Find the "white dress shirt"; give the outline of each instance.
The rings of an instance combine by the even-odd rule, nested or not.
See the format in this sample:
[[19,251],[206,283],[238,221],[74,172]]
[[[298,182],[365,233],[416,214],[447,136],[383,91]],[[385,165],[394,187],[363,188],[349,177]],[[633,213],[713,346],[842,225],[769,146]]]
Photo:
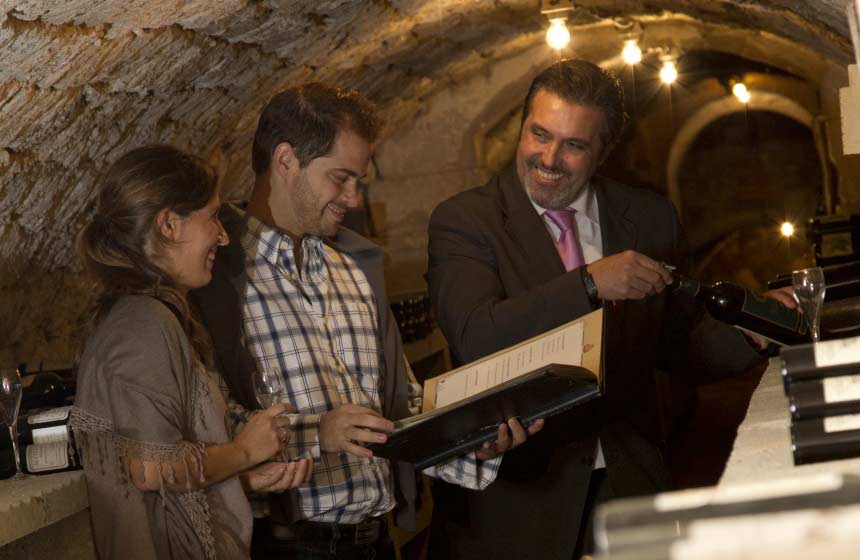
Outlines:
[[[587,184],[568,208],[575,210],[574,216],[574,222],[576,226],[576,239],[586,264],[589,264],[603,257],[602,243],[597,198],[591,185]],[[553,239],[557,244],[562,232],[546,214],[546,210],[532,200],[533,207],[543,219],[544,223]],[[605,468],[605,462],[599,438],[598,440],[594,468]]]

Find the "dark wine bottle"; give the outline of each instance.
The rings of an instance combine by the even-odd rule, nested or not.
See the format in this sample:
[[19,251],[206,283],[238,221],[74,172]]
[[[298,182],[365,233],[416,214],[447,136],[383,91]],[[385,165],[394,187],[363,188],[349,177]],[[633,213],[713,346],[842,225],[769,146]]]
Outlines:
[[841,376],[791,383],[788,388],[789,410],[793,420],[802,420],[850,414],[860,414],[860,375]]
[[[24,444],[40,444],[58,441],[69,441],[69,433],[68,424],[71,406],[57,408],[38,411],[20,416],[17,424],[19,443]],[[11,440],[8,430],[1,430],[0,435],[0,449],[12,448]]]
[[[56,441],[48,443],[20,445],[21,468],[24,473],[36,475],[49,474],[66,471],[76,470],[81,468],[77,455],[72,437],[67,441]],[[12,448],[0,450],[0,478],[9,478],[15,474],[15,460]]]
[[860,415],[856,414],[843,415],[804,420],[793,421],[790,428],[793,456],[795,465],[860,457]]
[[21,410],[30,410],[39,408],[63,406],[74,395],[75,385],[74,375],[69,370],[45,371],[33,374],[31,383],[25,385],[22,393]]
[[720,282],[713,285],[704,285],[687,277],[677,276],[676,290],[695,298],[703,303],[708,312],[716,319],[736,326],[744,330],[760,336],[780,345],[792,345],[805,343],[810,341],[805,320],[798,311],[789,309],[777,301],[762,296],[740,286],[726,282]]

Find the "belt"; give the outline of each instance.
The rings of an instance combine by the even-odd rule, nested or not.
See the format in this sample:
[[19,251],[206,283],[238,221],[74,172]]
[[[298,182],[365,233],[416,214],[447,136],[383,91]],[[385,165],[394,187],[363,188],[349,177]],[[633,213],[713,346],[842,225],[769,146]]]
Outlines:
[[271,528],[272,537],[279,540],[294,540],[331,542],[335,541],[352,543],[358,545],[372,544],[378,541],[382,533],[382,521],[377,518],[371,518],[356,524],[343,524],[306,521],[300,521],[287,525],[272,523]]

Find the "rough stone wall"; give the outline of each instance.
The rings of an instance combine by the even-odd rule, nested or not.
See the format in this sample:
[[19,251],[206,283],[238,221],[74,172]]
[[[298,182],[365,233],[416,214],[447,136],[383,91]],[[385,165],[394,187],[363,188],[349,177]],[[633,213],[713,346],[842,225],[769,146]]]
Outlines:
[[[247,154],[259,109],[272,94],[292,84],[314,79],[359,88],[383,107],[390,127],[420,111],[424,98],[493,55],[483,48],[491,40],[485,29],[493,26],[498,56],[506,56],[510,49],[507,40],[538,24],[540,16],[523,1],[500,7],[480,2],[462,9],[454,2],[346,2],[171,1],[95,2],[58,0],[0,3],[0,364],[21,360],[68,363],[77,349],[84,310],[91,299],[91,286],[82,278],[74,251],[74,237],[90,214],[97,178],[110,162],[129,149],[150,142],[168,142],[208,158],[221,168],[228,196],[242,196],[251,182]],[[486,20],[482,27],[472,25],[476,19]]]
[[[82,318],[93,291],[81,275],[74,254],[74,236],[90,213],[97,177],[114,158],[132,147],[151,142],[167,142],[200,154],[220,167],[228,195],[243,195],[249,186],[248,150],[258,110],[272,94],[288,85],[316,79],[360,89],[380,105],[387,124],[384,138],[402,137],[435,96],[537,45],[545,23],[534,0],[0,0],[0,364],[44,360],[46,364],[69,363],[78,347]],[[842,64],[849,58],[840,2],[713,0],[624,1],[583,0],[571,24],[592,25],[614,15],[658,14],[667,10],[788,37]],[[396,222],[415,210],[404,194],[391,186],[380,187],[391,207],[389,213]],[[433,151],[448,149],[418,129],[406,138]],[[421,195],[416,199],[430,205],[437,197]],[[393,271],[399,262],[392,251]]]

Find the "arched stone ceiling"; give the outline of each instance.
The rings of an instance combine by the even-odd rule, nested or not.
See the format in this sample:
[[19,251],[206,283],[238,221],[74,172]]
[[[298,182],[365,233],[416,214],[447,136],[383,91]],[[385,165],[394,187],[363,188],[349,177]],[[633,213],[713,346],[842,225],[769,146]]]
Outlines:
[[[294,83],[317,80],[358,88],[379,104],[387,125],[385,136],[390,137],[421,113],[430,97],[503,60],[522,53],[540,43],[546,23],[535,0],[0,0],[0,362],[30,357],[55,340],[73,338],[86,294],[76,279],[73,239],[90,210],[96,178],[109,162],[128,149],[148,142],[167,142],[202,154],[220,167],[228,191],[239,192],[248,185],[248,146],[259,109],[274,92]],[[584,0],[575,2],[571,26],[596,26],[615,16],[658,18],[673,14],[742,32],[772,36],[801,46],[833,64],[846,65],[852,54],[841,0]]]
[[719,119],[728,115],[740,112],[761,110],[774,112],[792,119],[812,129],[815,117],[804,107],[792,99],[777,93],[762,92],[757,94],[743,107],[733,94],[707,103],[686,121],[676,135],[668,156],[668,194],[677,209],[682,207],[682,194],[679,179],[681,165],[685,154],[695,140],[705,128]]

